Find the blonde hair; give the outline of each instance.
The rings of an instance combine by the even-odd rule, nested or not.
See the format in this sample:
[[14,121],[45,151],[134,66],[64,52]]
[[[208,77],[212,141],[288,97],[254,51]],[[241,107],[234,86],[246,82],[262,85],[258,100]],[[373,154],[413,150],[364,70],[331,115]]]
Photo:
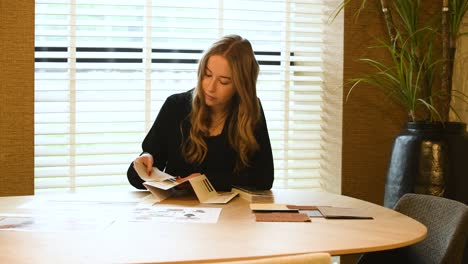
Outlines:
[[193,92],[192,101],[192,110],[190,115],[191,127],[190,131],[182,147],[182,152],[185,158],[188,162],[200,164],[206,157],[208,150],[207,145],[202,136],[209,136],[209,110],[205,103],[202,87],[202,81],[205,75],[208,59],[214,55],[221,55],[228,61],[232,75],[232,82],[236,92],[232,98],[229,110],[230,118],[227,127],[228,138],[230,146],[236,151],[237,157],[235,171],[238,172],[242,169],[249,166],[251,156],[260,148],[254,134],[254,131],[260,119],[260,107],[256,92],[256,84],[259,71],[259,65],[255,58],[253,50],[249,41],[237,35],[228,35],[215,42],[204,54],[199,62],[198,73],[198,80],[197,85]]

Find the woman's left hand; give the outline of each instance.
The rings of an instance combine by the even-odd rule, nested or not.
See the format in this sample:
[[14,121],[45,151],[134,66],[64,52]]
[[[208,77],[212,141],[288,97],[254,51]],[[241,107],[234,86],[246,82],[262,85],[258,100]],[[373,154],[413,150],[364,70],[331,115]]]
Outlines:
[[176,181],[180,183],[180,184],[175,187],[178,189],[187,189],[191,188],[191,186],[189,182],[190,179],[198,176],[202,174],[199,173],[193,173],[188,176],[181,178],[183,177],[178,176],[176,177]]
[[200,173],[193,173],[188,176],[181,178],[183,177],[178,176],[176,179],[177,182],[182,183],[187,181],[190,180],[190,179],[201,175]]

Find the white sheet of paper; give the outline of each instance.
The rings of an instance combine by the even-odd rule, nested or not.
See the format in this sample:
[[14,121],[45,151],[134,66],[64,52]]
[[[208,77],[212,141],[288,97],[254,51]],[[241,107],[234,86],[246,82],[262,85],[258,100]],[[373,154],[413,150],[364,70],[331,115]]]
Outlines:
[[157,206],[150,207],[142,207],[136,208],[133,214],[128,221],[147,222],[167,222],[172,223],[176,222],[193,223],[217,223],[221,210],[221,208],[212,208],[190,207],[179,207]]
[[143,164],[139,162],[135,161],[133,164],[133,166],[138,175],[144,180],[150,182],[162,182],[168,180],[175,180],[175,177],[172,176],[164,172],[158,170],[154,167],[153,166],[151,175],[148,175],[146,171],[146,166]]

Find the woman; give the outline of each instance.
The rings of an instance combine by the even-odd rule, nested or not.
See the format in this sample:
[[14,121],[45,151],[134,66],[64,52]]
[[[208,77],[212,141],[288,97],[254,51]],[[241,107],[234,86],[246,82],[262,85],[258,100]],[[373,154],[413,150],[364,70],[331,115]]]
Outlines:
[[[249,41],[237,35],[230,35],[222,38],[213,44],[205,53],[199,63],[197,87],[189,91],[172,95],[166,99],[151,129],[142,143],[143,154],[133,161],[144,164],[149,175],[154,167],[158,172],[162,171],[173,176],[184,177],[196,174],[205,174],[217,191],[230,191],[233,184],[263,190],[271,189],[274,178],[273,160],[271,146],[264,114],[256,94],[256,84],[259,68]],[[136,188],[144,189],[143,182],[131,164],[127,173],[129,182]]]

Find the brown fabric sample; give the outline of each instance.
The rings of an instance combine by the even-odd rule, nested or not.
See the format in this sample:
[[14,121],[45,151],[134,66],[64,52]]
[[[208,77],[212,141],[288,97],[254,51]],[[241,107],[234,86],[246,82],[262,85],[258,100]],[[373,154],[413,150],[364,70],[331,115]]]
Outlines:
[[291,209],[304,210],[316,210],[318,209],[317,206],[300,205],[287,205],[287,208]]
[[256,221],[259,222],[311,222],[311,221],[308,215],[301,213],[272,212],[270,213],[255,213]]

